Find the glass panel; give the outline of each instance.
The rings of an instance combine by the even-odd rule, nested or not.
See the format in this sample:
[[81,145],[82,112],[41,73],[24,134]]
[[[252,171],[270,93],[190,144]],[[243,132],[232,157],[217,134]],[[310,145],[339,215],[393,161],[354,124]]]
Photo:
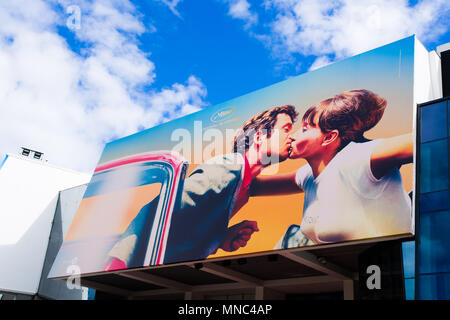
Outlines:
[[98,195],[145,185],[157,183],[163,183],[169,179],[171,169],[169,165],[149,162],[145,162],[143,163],[135,163],[116,167],[100,172],[95,173],[92,178],[85,193],[84,198],[92,197]]
[[448,103],[449,100],[446,101],[447,105],[447,116],[448,118],[447,123],[449,127],[448,132],[449,135],[450,133],[450,116],[449,111],[450,107],[450,103]]
[[421,276],[417,278],[419,288],[418,297],[421,300],[450,300],[450,274],[444,273],[445,274],[425,275]]
[[421,108],[421,142],[425,142],[442,138],[447,137],[447,114],[446,101]]
[[96,292],[96,290],[91,288],[89,288],[88,291],[88,300],[95,300]]
[[450,234],[449,230],[450,222],[450,211],[440,211],[442,212],[422,213],[420,216],[420,232],[419,257],[418,273],[422,274],[426,273],[445,272],[450,272]]
[[414,300],[415,298],[415,291],[414,293],[415,287],[415,279],[406,279],[405,282],[405,299],[408,300]]
[[450,208],[450,195],[448,190],[444,190],[446,191],[437,192],[422,194],[420,196],[420,212],[435,211],[440,211],[445,210]]
[[410,242],[406,242],[402,243],[403,263],[404,277],[407,278],[411,278],[415,277],[415,241],[408,241]]
[[421,145],[420,166],[420,192],[423,193],[448,189],[448,146],[447,139],[433,142],[425,143]]

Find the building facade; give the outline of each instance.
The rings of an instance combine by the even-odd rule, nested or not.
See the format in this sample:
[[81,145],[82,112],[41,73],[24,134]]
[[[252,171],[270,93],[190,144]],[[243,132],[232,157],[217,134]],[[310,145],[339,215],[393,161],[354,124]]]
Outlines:
[[[38,253],[40,272],[34,279],[34,291],[26,292],[20,289],[24,284],[19,281],[9,283],[0,288],[3,299],[20,298],[61,299],[154,299],[253,300],[276,299],[299,300],[450,300],[450,235],[448,231],[450,223],[450,129],[449,50],[444,46],[438,53],[441,61],[436,66],[436,53],[430,53],[429,64],[435,64],[431,71],[440,73],[439,82],[421,88],[425,96],[443,96],[438,99],[417,104],[417,130],[415,178],[416,194],[414,201],[415,213],[415,236],[410,238],[398,237],[363,242],[350,245],[338,244],[312,250],[289,249],[232,257],[224,257],[206,261],[190,261],[137,269],[118,270],[105,273],[91,274],[81,278],[81,285],[92,290],[68,288],[65,281],[51,280],[46,278],[86,189],[86,184],[79,181],[66,188],[57,188],[47,195],[51,205],[45,225],[46,237],[50,239]],[[22,256],[21,251],[26,249],[17,242],[8,248]],[[27,253],[32,247],[31,241],[27,244]],[[0,178],[5,171],[0,165]],[[10,274],[14,275],[14,270],[11,266]],[[36,191],[30,189],[30,194]]]
[[417,205],[416,234],[415,241],[404,243],[405,257],[405,287],[408,293],[407,298],[424,299],[450,299],[450,250],[450,236],[448,229],[450,222],[449,163],[449,96],[445,98],[418,105],[418,115],[419,119],[418,152],[419,164],[417,170],[418,192]]

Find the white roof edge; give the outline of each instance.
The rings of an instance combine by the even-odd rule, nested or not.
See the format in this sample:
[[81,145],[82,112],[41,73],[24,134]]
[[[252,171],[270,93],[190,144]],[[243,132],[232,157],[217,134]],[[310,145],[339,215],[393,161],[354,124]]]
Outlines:
[[46,166],[63,171],[69,172],[70,173],[88,177],[92,176],[92,174],[81,172],[80,172],[70,169],[57,166],[44,161],[35,159],[29,158],[19,155],[7,153],[5,154],[9,157],[13,157],[20,160],[23,160],[31,162],[35,164],[39,164],[45,166]]
[[72,189],[81,187],[82,186],[86,186],[91,182],[88,182],[84,183],[70,187],[66,189],[63,189],[58,192],[60,192]]
[[436,47],[436,51],[440,57],[441,53],[448,50],[450,50],[450,42],[443,44]]

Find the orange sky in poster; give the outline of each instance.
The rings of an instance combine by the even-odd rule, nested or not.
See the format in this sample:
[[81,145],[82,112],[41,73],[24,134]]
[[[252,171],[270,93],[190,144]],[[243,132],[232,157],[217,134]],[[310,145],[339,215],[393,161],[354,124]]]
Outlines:
[[[284,234],[289,226],[293,224],[301,225],[304,197],[303,193],[293,195],[277,196],[252,197],[249,201],[230,221],[229,226],[234,225],[244,220],[248,220],[257,221],[258,227],[260,231],[253,234],[246,246],[233,252],[225,252],[220,248],[215,255],[211,255],[207,258],[213,258],[258,252],[272,250]],[[408,192],[412,190],[413,186],[413,164],[403,165],[400,171],[402,176],[404,188]],[[304,160],[288,160],[280,164],[280,173],[284,173],[291,172],[296,170],[307,162]]]

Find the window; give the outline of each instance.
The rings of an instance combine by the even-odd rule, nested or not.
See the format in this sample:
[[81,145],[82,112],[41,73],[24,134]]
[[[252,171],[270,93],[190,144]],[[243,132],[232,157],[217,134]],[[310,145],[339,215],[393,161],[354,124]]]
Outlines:
[[405,300],[414,300],[415,298],[415,241],[402,242],[403,267],[404,278],[405,292]]
[[422,300],[450,300],[450,274],[448,273],[446,274],[424,275],[418,277],[417,282],[419,287],[418,298]]
[[441,272],[450,272],[450,234],[449,230],[450,220],[450,211],[439,211],[441,212],[422,213],[420,216],[420,224],[419,265],[419,274]]
[[420,192],[423,193],[448,189],[448,143],[446,139],[425,143],[421,145],[420,158]]
[[405,300],[415,300],[415,279],[413,278],[409,279],[405,279]]
[[421,142],[425,142],[443,138],[447,137],[447,110],[446,101],[428,106],[426,106],[421,108]]
[[421,194],[420,197],[420,212],[439,211],[446,210],[450,208],[450,199],[449,189],[444,191],[436,192]]
[[449,122],[450,118],[449,110],[450,108],[450,102],[449,104],[447,99],[447,116],[448,118],[447,123],[449,127],[448,132],[449,134],[450,132],[450,120]]
[[407,241],[409,242],[404,242],[402,245],[403,261],[404,277],[407,278],[411,278],[415,277],[415,241]]

